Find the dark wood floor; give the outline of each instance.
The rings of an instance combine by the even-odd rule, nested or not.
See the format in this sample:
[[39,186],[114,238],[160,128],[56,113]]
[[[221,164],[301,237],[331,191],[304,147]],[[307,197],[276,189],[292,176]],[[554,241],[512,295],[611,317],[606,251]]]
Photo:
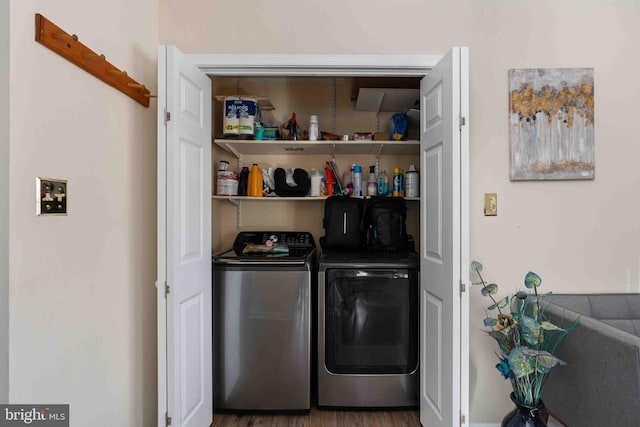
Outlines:
[[215,413],[212,427],[255,427],[259,426],[280,427],[405,427],[420,427],[419,410],[379,410],[363,411],[329,410],[313,407],[308,415],[259,415],[243,414]]

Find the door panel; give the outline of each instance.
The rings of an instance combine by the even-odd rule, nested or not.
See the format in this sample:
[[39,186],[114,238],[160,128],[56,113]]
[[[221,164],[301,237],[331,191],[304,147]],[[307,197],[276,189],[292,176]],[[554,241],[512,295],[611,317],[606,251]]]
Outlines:
[[202,405],[205,394],[204,376],[206,371],[203,365],[206,358],[204,354],[205,350],[202,346],[203,341],[203,326],[200,321],[204,316],[203,311],[204,300],[203,302],[202,294],[198,294],[188,300],[183,302],[180,307],[181,341],[180,339],[181,346],[180,351],[182,359],[190,362],[182,364],[181,369],[182,380],[180,393],[182,405],[181,412],[184,419],[188,419],[192,417],[194,412]]
[[166,82],[166,87],[159,90],[159,109],[164,116],[164,109],[172,116],[163,126],[159,124],[158,165],[158,287],[164,282],[169,286],[169,293],[158,291],[159,366],[159,425],[166,425],[165,416],[171,417],[171,426],[191,427],[210,425],[213,416],[212,383],[211,280],[211,212],[210,208],[211,186],[211,81],[181,53],[175,47],[168,46],[160,48],[159,63],[159,86]]
[[204,159],[203,154],[203,147],[196,142],[187,140],[181,138],[180,143],[180,207],[180,261],[182,265],[192,260],[196,261],[203,258],[203,242],[204,236],[203,223],[204,207],[201,195],[203,183],[202,179]]
[[442,173],[442,144],[440,143],[425,151],[424,162],[422,168],[423,174],[427,174],[426,179],[431,185],[425,188],[424,197],[432,202],[426,204],[425,211],[426,226],[424,231],[425,237],[422,241],[424,242],[423,253],[431,262],[442,263],[443,259],[442,248],[443,244],[442,239],[442,185],[441,181]]
[[425,326],[427,329],[425,335],[435,339],[435,345],[430,345],[426,347],[425,362],[425,397],[436,415],[442,419],[441,409],[443,405],[442,386],[443,382],[442,375],[443,371],[442,366],[442,337],[439,332],[443,327],[442,322],[443,304],[442,300],[425,292],[423,295],[424,299],[423,304],[425,308],[426,322]]
[[461,99],[467,96],[461,89],[466,87],[461,74],[463,49],[453,47],[421,82],[421,184],[424,196],[421,200],[421,297],[422,310],[421,331],[421,366],[425,368],[421,372],[420,415],[422,425],[432,427],[447,427],[461,424],[466,410],[467,399],[462,394],[468,392],[468,380],[464,372],[468,363],[468,355],[460,352],[467,347],[460,342],[467,336],[464,331],[469,326],[462,322],[463,298],[460,291],[460,284],[463,279],[462,261],[468,249],[467,229],[464,225],[467,215],[462,213],[469,206],[465,200],[467,172],[462,170],[466,154],[468,137],[461,132],[460,118],[463,114]]

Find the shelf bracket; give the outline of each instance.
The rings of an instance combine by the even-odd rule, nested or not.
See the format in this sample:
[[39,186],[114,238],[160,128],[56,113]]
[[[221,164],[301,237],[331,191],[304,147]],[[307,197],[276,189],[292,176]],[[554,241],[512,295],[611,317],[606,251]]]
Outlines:
[[335,134],[336,132],[336,123],[337,101],[337,82],[335,77],[334,76],[332,83],[333,83],[332,87],[331,114],[331,132]]
[[239,230],[242,224],[241,218],[242,202],[242,201],[237,199],[231,198],[225,200],[229,201],[228,202],[236,206],[237,210],[237,227]]
[[242,155],[241,153],[234,148],[231,144],[225,143],[224,146],[226,150],[234,155],[237,159],[241,159]]
[[237,230],[241,230],[240,229],[242,225],[242,201],[238,200],[231,201],[236,205],[237,209]]
[[106,60],[105,55],[99,55],[80,42],[77,35],[69,34],[40,14],[35,14],[35,40],[77,66],[130,97],[145,107],[149,107],[150,98],[154,97],[146,87],[128,76],[126,71],[121,71]]

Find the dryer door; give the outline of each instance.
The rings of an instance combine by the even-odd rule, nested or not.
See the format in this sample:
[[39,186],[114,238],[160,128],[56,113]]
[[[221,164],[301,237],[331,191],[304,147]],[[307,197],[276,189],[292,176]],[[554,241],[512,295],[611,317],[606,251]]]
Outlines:
[[327,271],[327,277],[325,313],[326,322],[325,335],[325,364],[329,372],[337,374],[407,374],[416,370],[418,364],[419,284],[417,271],[407,270],[336,269]]

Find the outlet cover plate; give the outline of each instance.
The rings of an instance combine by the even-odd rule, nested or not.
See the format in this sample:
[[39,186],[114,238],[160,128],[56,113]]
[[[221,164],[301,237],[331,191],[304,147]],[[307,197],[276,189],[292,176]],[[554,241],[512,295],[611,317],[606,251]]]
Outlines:
[[36,214],[39,216],[67,216],[67,180],[57,179],[52,178],[36,177]]

